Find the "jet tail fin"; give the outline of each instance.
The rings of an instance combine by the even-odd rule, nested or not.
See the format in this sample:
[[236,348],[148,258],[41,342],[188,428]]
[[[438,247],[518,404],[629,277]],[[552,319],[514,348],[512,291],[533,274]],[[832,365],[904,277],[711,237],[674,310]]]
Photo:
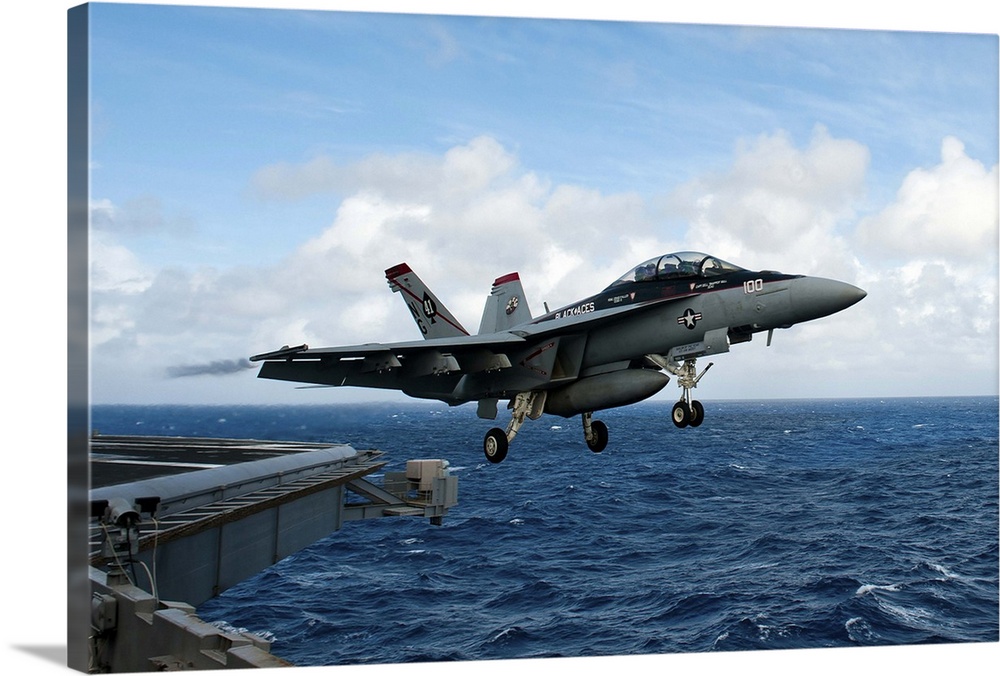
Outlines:
[[496,279],[490,295],[487,299],[480,326],[479,333],[484,334],[507,330],[517,325],[533,319],[517,272]]
[[470,335],[461,324],[427,287],[405,262],[384,271],[391,291],[400,293],[415,322],[425,338],[446,338]]

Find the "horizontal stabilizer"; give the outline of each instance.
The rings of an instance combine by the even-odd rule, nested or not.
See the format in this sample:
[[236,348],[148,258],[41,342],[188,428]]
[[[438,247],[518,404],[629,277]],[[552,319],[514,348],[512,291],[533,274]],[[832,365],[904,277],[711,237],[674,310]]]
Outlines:
[[253,362],[265,360],[272,360],[285,358],[289,358],[301,352],[308,350],[308,345],[304,344],[296,347],[290,347],[286,345],[279,349],[271,352],[250,356],[249,361]]

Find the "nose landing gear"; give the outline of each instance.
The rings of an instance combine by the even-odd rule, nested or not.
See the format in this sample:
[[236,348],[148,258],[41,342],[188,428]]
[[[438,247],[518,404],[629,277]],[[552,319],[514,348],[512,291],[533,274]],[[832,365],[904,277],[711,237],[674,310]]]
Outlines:
[[700,401],[694,400],[689,402],[682,400],[674,404],[671,414],[672,422],[679,428],[683,428],[688,426],[695,427],[700,426],[704,419],[704,408]]
[[683,389],[682,398],[672,407],[671,418],[677,428],[683,428],[688,426],[697,427],[701,425],[704,419],[704,408],[701,402],[692,399],[691,390],[695,388],[700,380],[714,364],[710,362],[701,373],[697,373],[695,358],[685,359],[682,365],[678,366],[667,365],[667,369],[678,377],[678,385]]

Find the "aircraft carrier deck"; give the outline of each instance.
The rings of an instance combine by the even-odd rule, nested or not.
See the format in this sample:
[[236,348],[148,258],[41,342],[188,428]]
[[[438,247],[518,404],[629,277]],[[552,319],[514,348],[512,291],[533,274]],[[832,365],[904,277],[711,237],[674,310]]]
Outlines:
[[303,442],[216,438],[148,436],[114,436],[95,434],[91,437],[90,453],[91,489],[165,476],[170,476],[203,469],[209,469],[325,448],[329,448],[331,444]]
[[345,522],[390,516],[420,516],[437,525],[457,500],[457,478],[449,474],[447,461],[439,459],[407,460],[405,472],[385,472],[380,486],[367,479],[389,464],[382,450],[358,450],[343,444],[181,437],[107,436],[94,433],[90,439],[90,521],[88,549],[91,607],[88,669],[91,673],[288,666],[286,662],[270,654],[270,645],[260,637],[229,633],[198,619],[194,607],[295,552],[339,530]]

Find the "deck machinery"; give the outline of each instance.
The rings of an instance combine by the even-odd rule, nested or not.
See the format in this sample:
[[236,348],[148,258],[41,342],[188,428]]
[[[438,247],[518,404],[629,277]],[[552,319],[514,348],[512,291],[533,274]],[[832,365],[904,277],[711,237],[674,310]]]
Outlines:
[[[382,452],[329,444],[200,438],[107,436],[95,434],[91,440],[91,467],[96,487],[90,490],[90,563],[91,605],[90,672],[106,672],[283,666],[289,663],[270,654],[269,643],[259,637],[225,631],[198,619],[194,607],[340,528],[345,522],[388,516],[422,516],[436,525],[457,501],[457,478],[449,473],[447,460],[408,460],[405,472],[385,472],[382,487],[366,478],[389,464]],[[127,475],[138,479],[120,482]]]

